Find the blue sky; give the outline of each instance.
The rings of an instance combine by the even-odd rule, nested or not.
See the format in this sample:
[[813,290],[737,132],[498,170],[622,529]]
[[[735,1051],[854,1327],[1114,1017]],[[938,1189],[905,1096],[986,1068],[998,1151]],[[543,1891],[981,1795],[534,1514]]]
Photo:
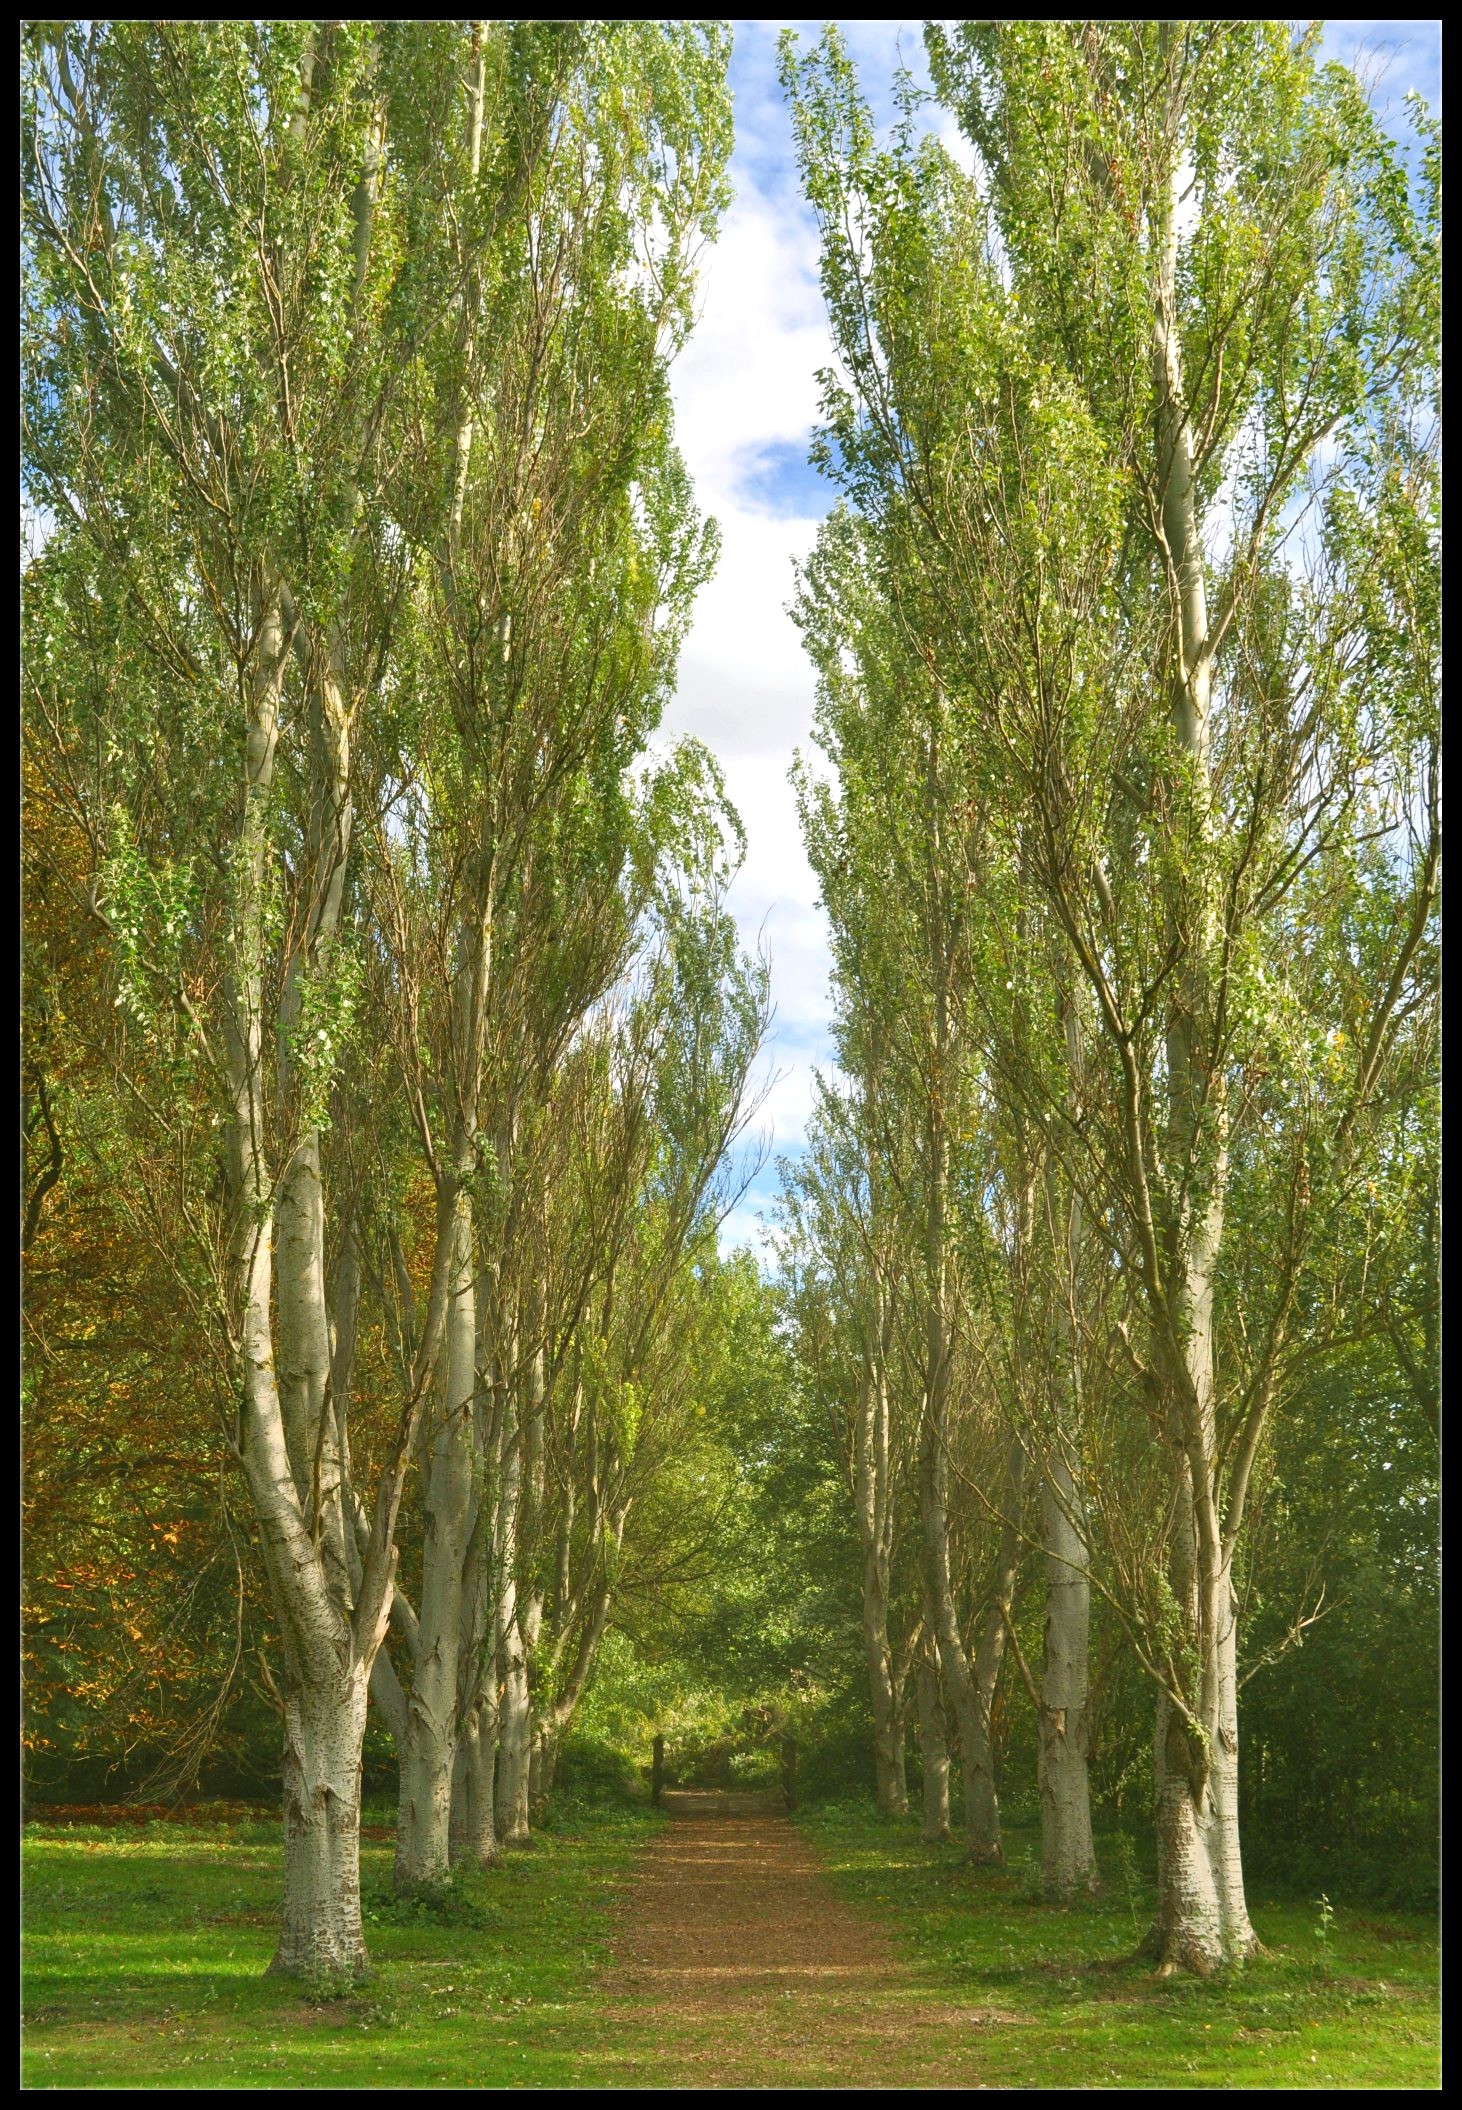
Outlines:
[[[783,26],[813,40],[821,23],[736,22],[731,74],[737,133],[731,172],[736,195],[719,241],[705,259],[701,323],[676,369],[675,388],[680,438],[703,505],[721,524],[724,551],[717,577],[703,594],[682,658],[678,691],[661,737],[694,732],[719,755],[748,836],[748,854],[732,897],[743,939],[769,951],[777,1015],[762,1071],[770,1086],[759,1124],[772,1154],[796,1154],[802,1143],[816,1067],[830,1064],[827,935],[801,841],[788,774],[795,750],[810,751],[814,682],[785,609],[793,591],[793,561],[807,555],[832,495],[805,460],[817,411],[816,369],[831,358],[818,284],[816,232],[798,185],[786,108],[777,79],[775,47]],[[1358,67],[1387,125],[1403,134],[1403,97],[1411,87],[1440,112],[1440,23],[1367,19],[1327,24],[1323,55]],[[892,118],[891,82],[900,63],[925,80],[921,21],[851,21],[842,26],[876,116]],[[763,1244],[760,1213],[769,1209],[778,1185],[774,1155],[723,1229],[723,1244]],[[965,159],[951,122],[931,108],[929,124]]]

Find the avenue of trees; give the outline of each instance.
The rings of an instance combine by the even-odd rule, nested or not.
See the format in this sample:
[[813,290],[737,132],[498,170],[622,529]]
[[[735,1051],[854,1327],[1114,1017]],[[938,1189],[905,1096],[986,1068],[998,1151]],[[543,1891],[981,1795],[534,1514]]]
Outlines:
[[[804,829],[833,933],[839,1068],[790,1196],[798,1329],[848,1427],[880,1801],[904,1800],[902,1715],[916,1705],[926,1742],[925,1825],[943,1828],[945,1738],[959,1751],[970,1854],[1001,1856],[990,1715],[1008,1652],[1037,1713],[1044,1883],[1058,1898],[1096,1880],[1088,1782],[1089,1618],[1099,1592],[1153,1695],[1159,1964],[1208,1971],[1253,1952],[1239,1835],[1239,1714],[1251,1534],[1287,1415],[1323,1411],[1314,1375],[1370,1336],[1387,1336],[1434,1420],[1434,1285],[1417,1278],[1433,1240],[1438,830],[1435,133],[1419,112],[1416,188],[1353,78],[1283,24],[1004,23],[929,29],[931,75],[974,153],[971,175],[906,119],[882,148],[838,37],[784,59],[805,184],[823,232],[823,281],[839,365],[827,378],[820,454],[843,495],[822,532],[795,609],[821,681],[817,738],[832,774],[803,774]],[[1024,1549],[1040,1553],[1044,1647],[1028,1659],[1011,1614]],[[1322,1577],[1289,1608],[1292,1642],[1323,1612]]]
[[364,1764],[397,1793],[396,1884],[426,1892],[526,1841],[577,1750],[715,1719],[802,1739],[805,1784],[854,1785],[999,1865],[1002,1800],[1039,1802],[1042,1891],[1062,1903],[1107,1880],[1092,1816],[1150,1819],[1159,1880],[1153,1963],[1206,1974],[1254,1952],[1244,1853],[1306,1855],[1377,1823],[1412,1850],[1436,1797],[1439,728],[1437,134],[1419,104],[1405,153],[1313,32],[1278,23],[952,23],[925,32],[942,146],[911,82],[884,137],[837,34],[783,44],[783,77],[835,348],[813,455],[837,493],[792,605],[819,686],[814,746],[796,765],[804,832],[832,938],[835,1057],[777,1210],[775,1272],[717,1252],[717,1226],[744,1179],[769,988],[726,909],[742,839],[710,753],[653,742],[715,541],[675,446],[669,378],[728,195],[730,32],[716,23],[43,23],[25,30],[23,375],[24,1375],[28,1762],[42,1794],[175,1796],[211,1777],[283,1786],[282,1973],[317,1981],[364,1969],[358,1849]]
[[[715,553],[672,442],[666,366],[691,322],[695,257],[725,201],[727,38],[713,26],[500,24],[45,24],[27,39],[26,495],[49,532],[24,578],[34,1027],[27,1047],[33,1133],[60,1138],[169,1287],[198,1440],[207,1410],[239,1467],[278,1642],[264,1677],[283,1726],[286,1890],[278,1969],[350,1974],[364,1962],[357,1873],[361,1746],[372,1693],[400,1756],[399,1878],[423,1884],[524,1834],[534,1773],[546,1782],[594,1661],[642,1485],[675,1446],[697,1344],[693,1258],[709,1236],[765,1008],[762,969],[738,956],[724,905],[731,829],[712,758],[691,746],[643,767],[692,597]],[[420,1474],[418,1560],[401,1568],[397,1518],[412,1467]]]

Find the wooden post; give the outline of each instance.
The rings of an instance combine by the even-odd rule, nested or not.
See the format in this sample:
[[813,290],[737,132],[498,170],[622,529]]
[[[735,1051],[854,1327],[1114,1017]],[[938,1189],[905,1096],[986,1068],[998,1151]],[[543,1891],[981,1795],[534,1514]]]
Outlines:
[[653,1739],[651,1797],[653,1806],[659,1807],[661,1803],[663,1781],[664,1735],[657,1734]]
[[782,1786],[787,1809],[791,1811],[797,1807],[797,1746],[795,1738],[790,1733],[783,1736],[781,1753],[782,1765]]

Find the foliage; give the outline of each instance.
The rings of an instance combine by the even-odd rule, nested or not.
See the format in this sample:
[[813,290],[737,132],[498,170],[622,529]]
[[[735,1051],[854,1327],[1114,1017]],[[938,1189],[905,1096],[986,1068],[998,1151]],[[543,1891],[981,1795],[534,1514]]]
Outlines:
[[[1159,1840],[1225,1841],[1207,1930],[1175,1861],[1161,1886],[1163,1963],[1207,1969],[1253,1949],[1238,1887],[1238,1681],[1282,1660],[1320,1616],[1329,1551],[1291,1508],[1301,1458],[1312,1497],[1337,1485],[1316,1454],[1324,1388],[1362,1344],[1429,1409],[1434,1390],[1429,1142],[1436,1097],[1438,781],[1436,190],[1428,118],[1417,185],[1348,72],[1316,64],[1314,34],[1282,24],[929,24],[935,95],[975,149],[968,168],[919,133],[919,97],[904,79],[892,134],[881,140],[839,31],[807,50],[787,31],[782,62],[837,361],[824,375],[819,461],[844,494],[821,531],[794,610],[820,681],[815,733],[831,772],[799,776],[804,832],[831,926],[840,1081],[824,1090],[807,1162],[787,1182],[800,1360],[855,1433],[858,1515],[871,1660],[895,1661],[917,1617],[935,1622],[967,1775],[982,1780],[1024,1554],[1040,1547],[1099,1598],[1157,1692]],[[1040,1701],[1043,1754],[1061,1749],[1086,1692]],[[892,1546],[922,1540],[922,1574],[900,1580]],[[1408,1683],[1409,1719],[1429,1739],[1433,1704]],[[974,1855],[1000,1854],[991,1799]],[[1175,1823],[1186,1795],[1207,1814]]]

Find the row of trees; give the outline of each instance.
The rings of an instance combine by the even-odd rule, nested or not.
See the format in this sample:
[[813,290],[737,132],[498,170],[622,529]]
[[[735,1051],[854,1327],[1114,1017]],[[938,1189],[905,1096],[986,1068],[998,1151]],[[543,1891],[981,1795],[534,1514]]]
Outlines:
[[[971,139],[973,176],[918,136],[914,96],[882,150],[837,39],[785,60],[839,358],[820,450],[843,489],[799,596],[832,778],[803,777],[806,834],[832,927],[840,1072],[789,1187],[784,1281],[709,1257],[766,992],[723,913],[731,822],[708,756],[646,760],[691,599],[714,554],[671,443],[666,376],[723,194],[726,44],[704,25],[35,25],[27,39],[25,744],[27,1412],[33,1706],[61,1749],[101,1714],[188,1779],[225,1721],[283,1718],[288,1892],[279,1968],[348,1974],[361,1964],[356,1838],[367,1696],[400,1761],[399,1880],[429,1884],[521,1837],[617,1618],[613,1687],[640,1725],[681,1671],[846,1733],[843,1681],[855,1598],[880,1800],[902,1807],[908,1721],[918,1718],[926,1827],[947,1828],[953,1756],[974,1856],[999,1858],[1002,1736],[1030,1703],[1052,1894],[1093,1881],[1089,1760],[1109,1793],[1137,1760],[1136,1682],[1156,1701],[1161,1961],[1205,1969],[1252,1946],[1238,1846],[1237,1684],[1256,1667],[1244,1800],[1297,1843],[1347,1822],[1346,1766],[1409,1818],[1424,1799],[1426,1648],[1407,1659],[1417,1723],[1379,1723],[1367,1681],[1427,1608],[1436,1348],[1435,139],[1423,121],[1413,183],[1352,80],[1276,25],[971,25],[929,41],[937,92]],[[1324,1611],[1328,1712],[1280,1656]]]
[[[735,827],[703,750],[646,761],[691,602],[715,555],[672,441],[667,365],[690,326],[696,257],[723,206],[730,132],[724,32],[701,24],[41,24],[26,33],[25,487],[39,546],[23,574],[28,885],[28,1240],[41,1233],[65,1170],[164,1283],[187,1373],[167,1439],[194,1460],[221,1446],[240,1468],[278,1640],[261,1674],[284,1727],[285,1900],[276,1970],[319,1977],[362,1968],[358,1849],[361,1755],[369,1697],[392,1730],[401,1768],[397,1879],[417,1886],[522,1837],[608,1623],[631,1517],[684,1433],[702,1316],[694,1262],[714,1226],[766,1003],[763,971],[738,955],[723,900]],[[400,1522],[414,1466],[419,1572],[398,1574]],[[65,1394],[53,1336],[32,1363],[32,1391]]]
[[[913,87],[883,147],[837,35],[783,58],[836,352],[818,451],[844,492],[805,571],[796,612],[821,683],[817,735],[832,775],[802,775],[803,826],[832,930],[839,1084],[823,1093],[808,1157],[788,1180],[788,1251],[801,1367],[841,1431],[862,1564],[863,1627],[880,1801],[903,1807],[905,1717],[918,1708],[927,1828],[948,1824],[948,1742],[958,1751],[970,1853],[1000,1858],[991,1709],[1008,1654],[1037,1714],[1045,1884],[1061,1898],[1095,1880],[1088,1780],[1090,1599],[1097,1592],[1153,1692],[1159,1965],[1207,1972],[1253,1951],[1239,1843],[1240,1620],[1284,1417],[1334,1404],[1316,1372],[1389,1355],[1433,1402],[1437,887],[1436,132],[1418,108],[1415,180],[1354,78],[1281,23],[998,23],[926,33],[935,91],[970,143],[972,173],[918,131]],[[1045,1591],[1043,1661],[1022,1651],[1012,1602],[1038,1562]],[[1284,1621],[1295,1640],[1322,1610],[1320,1573]]]

